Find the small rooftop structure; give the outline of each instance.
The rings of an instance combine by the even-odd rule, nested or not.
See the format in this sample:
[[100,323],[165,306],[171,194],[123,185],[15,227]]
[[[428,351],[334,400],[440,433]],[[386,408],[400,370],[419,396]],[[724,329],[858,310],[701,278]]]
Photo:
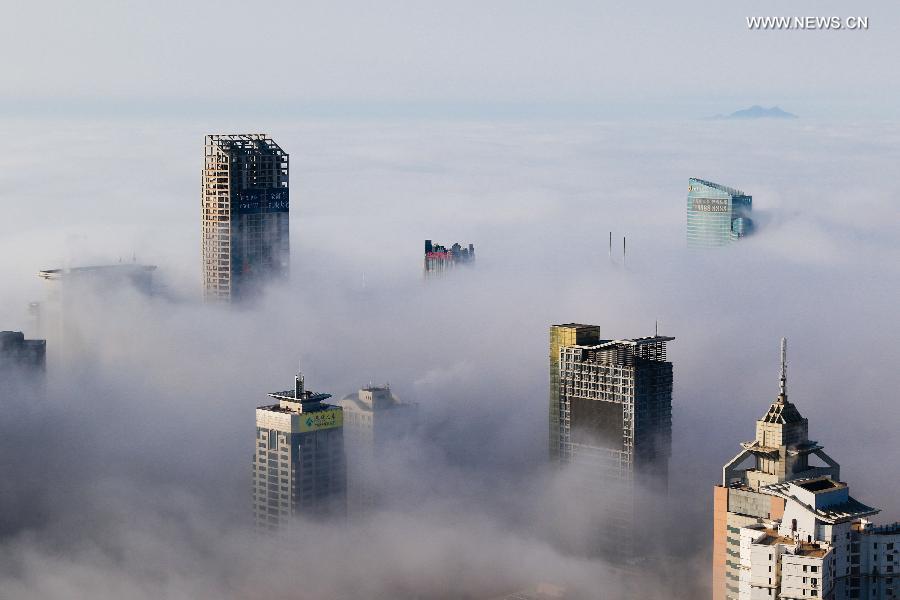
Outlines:
[[821,520],[830,523],[836,523],[850,521],[877,514],[881,510],[864,504],[849,496],[849,489],[846,483],[833,480],[827,476],[803,479],[789,480],[760,487],[761,492],[798,502],[812,512]]
[[315,393],[305,389],[305,379],[302,373],[298,373],[295,377],[295,386],[293,390],[288,390],[280,392],[269,393],[268,396],[279,401],[278,405],[267,406],[258,408],[276,411],[297,413],[312,412],[329,409],[331,406],[323,404],[323,401],[331,397],[331,394],[323,393]]

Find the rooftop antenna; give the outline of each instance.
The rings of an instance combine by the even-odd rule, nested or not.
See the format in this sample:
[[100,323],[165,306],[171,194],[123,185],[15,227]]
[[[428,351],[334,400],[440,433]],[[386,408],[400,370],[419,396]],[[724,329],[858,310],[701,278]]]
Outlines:
[[612,231],[610,231],[609,234],[609,261],[612,262]]
[[298,360],[298,371],[295,377],[295,399],[300,399],[304,396],[305,390],[305,381],[304,377],[302,373],[302,368],[301,361]]
[[626,261],[626,238],[627,237],[623,236],[623,266],[625,265]]
[[658,337],[658,320],[656,320],[655,323],[655,337]]
[[781,337],[781,361],[780,384],[780,394],[779,399],[786,400],[787,396],[786,387],[786,370],[787,360],[786,356],[787,350],[787,342],[785,337]]

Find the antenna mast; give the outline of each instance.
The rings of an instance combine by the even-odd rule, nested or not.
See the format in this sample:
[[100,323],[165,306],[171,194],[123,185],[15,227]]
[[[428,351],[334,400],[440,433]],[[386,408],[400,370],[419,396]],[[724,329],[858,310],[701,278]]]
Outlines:
[[781,361],[780,384],[780,396],[786,399],[787,395],[786,390],[786,370],[787,360],[786,356],[787,350],[787,342],[785,337],[781,337]]

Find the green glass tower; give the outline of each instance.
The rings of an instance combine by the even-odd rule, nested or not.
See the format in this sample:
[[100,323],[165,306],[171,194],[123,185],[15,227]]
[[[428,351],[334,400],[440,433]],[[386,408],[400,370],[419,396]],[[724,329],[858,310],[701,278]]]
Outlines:
[[750,215],[752,208],[752,197],[739,190],[700,179],[690,178],[689,183],[687,201],[687,238],[688,246],[697,248],[725,246],[752,232],[753,224]]

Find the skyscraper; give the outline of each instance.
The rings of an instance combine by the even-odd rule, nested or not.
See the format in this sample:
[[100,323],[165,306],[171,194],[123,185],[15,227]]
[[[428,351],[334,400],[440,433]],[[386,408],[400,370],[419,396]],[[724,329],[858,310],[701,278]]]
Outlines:
[[91,315],[104,314],[123,300],[128,300],[132,293],[147,298],[153,296],[156,290],[153,276],[157,266],[132,263],[116,263],[116,264],[47,269],[38,272],[38,277],[44,281],[46,294],[43,303],[32,303],[30,310],[36,321],[39,335],[50,341],[50,362],[53,367],[69,364],[76,360],[90,362],[98,351],[97,332],[92,329],[97,325],[90,320]]
[[672,363],[666,360],[666,345],[673,337],[657,336],[629,339],[600,339],[600,326],[571,323],[551,326],[550,335],[551,393],[550,423],[551,455],[564,462],[589,463],[609,477],[628,480],[638,477],[649,485],[666,487],[671,449],[671,410],[673,379]]
[[205,139],[205,155],[202,183],[202,250],[204,277],[204,299],[212,301],[238,301],[253,297],[268,281],[286,278],[289,272],[289,156],[267,134],[241,134],[237,135],[207,135]]
[[722,185],[698,179],[693,178],[689,180],[687,202],[687,239],[689,247],[712,247],[726,245],[752,232],[753,224],[750,215],[752,208],[752,197],[738,190]]
[[47,342],[43,340],[26,340],[25,335],[20,331],[0,331],[0,376],[8,375],[16,371],[27,377],[42,376],[47,368]]
[[426,278],[435,276],[439,276],[458,265],[469,265],[475,262],[475,252],[474,245],[470,243],[466,249],[460,243],[454,243],[449,249],[439,244],[435,244],[430,240],[425,240],[424,271]]
[[671,451],[671,411],[673,380],[672,364],[666,360],[666,344],[675,338],[661,336],[627,339],[601,339],[599,326],[570,323],[550,327],[550,452],[552,458],[567,466],[566,472],[574,482],[573,494],[581,498],[581,503],[594,505],[598,511],[597,532],[588,533],[575,551],[584,551],[626,562],[637,556],[637,549],[646,532],[637,519],[638,514],[651,514],[667,488],[668,464]]
[[343,412],[340,407],[323,403],[332,396],[325,393],[316,393],[306,390],[302,373],[295,377],[295,389],[268,394],[278,403],[256,408],[256,448],[253,461],[253,502],[256,527],[262,529],[273,529],[288,522],[293,515],[320,516],[342,516],[346,514],[346,464],[343,433]]
[[[783,338],[779,394],[764,416],[756,422],[756,439],[741,444],[741,451],[723,467],[722,483],[714,488],[713,600],[756,598],[885,598],[885,590],[892,584],[891,573],[897,571],[900,545],[900,525],[876,528],[865,518],[879,511],[850,498],[847,484],[840,482],[840,465],[826,454],[822,446],[808,437],[808,422],[788,399],[786,380],[786,342]],[[810,461],[814,457],[825,464],[816,466]],[[882,596],[871,595],[880,589]]]
[[348,460],[348,504],[351,514],[357,514],[377,506],[379,499],[378,485],[387,479],[384,469],[392,468],[389,453],[393,442],[397,442],[409,434],[416,424],[417,405],[401,402],[395,397],[388,385],[378,386],[370,385],[344,397],[339,403],[343,410],[345,443]]

